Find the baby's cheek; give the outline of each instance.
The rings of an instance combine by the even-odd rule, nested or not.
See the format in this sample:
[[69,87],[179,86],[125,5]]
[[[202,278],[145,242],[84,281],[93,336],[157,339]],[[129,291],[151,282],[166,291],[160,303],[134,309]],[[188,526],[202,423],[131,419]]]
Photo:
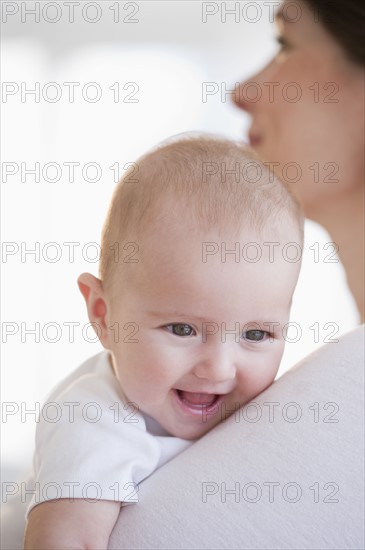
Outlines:
[[240,386],[247,395],[251,398],[259,393],[271,383],[274,379],[278,370],[282,353],[279,348],[273,350],[268,354],[261,354],[255,357],[253,356],[250,362],[249,368],[240,375]]

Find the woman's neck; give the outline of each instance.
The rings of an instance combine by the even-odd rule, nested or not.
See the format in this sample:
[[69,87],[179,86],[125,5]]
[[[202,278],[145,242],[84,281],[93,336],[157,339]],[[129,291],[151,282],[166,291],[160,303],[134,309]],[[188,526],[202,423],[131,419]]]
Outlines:
[[356,193],[349,193],[341,197],[341,199],[331,202],[326,206],[326,210],[318,210],[309,217],[323,226],[329,233],[334,242],[339,246],[339,257],[345,269],[348,283],[357,305],[361,318],[361,322],[364,322],[365,312],[364,281],[365,277],[364,262],[365,247],[364,206],[364,186],[358,188]]

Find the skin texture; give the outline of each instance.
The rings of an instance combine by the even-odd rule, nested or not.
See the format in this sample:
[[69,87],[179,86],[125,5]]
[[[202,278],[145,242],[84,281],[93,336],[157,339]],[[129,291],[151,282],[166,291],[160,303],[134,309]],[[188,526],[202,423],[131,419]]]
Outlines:
[[120,503],[102,500],[95,502],[89,502],[79,499],[72,500],[62,499],[58,501],[48,501],[34,507],[30,513],[25,537],[24,550],[31,550],[101,550],[107,548],[110,533],[120,512]]
[[[291,2],[284,1],[281,6],[283,15],[277,18],[278,39],[282,44],[279,52],[266,67],[242,83],[235,99],[236,105],[250,114],[252,121],[249,137],[252,146],[264,161],[279,163],[275,168],[276,173],[291,186],[302,202],[306,216],[316,221],[325,227],[339,247],[339,254],[346,270],[349,284],[358,306],[362,320],[364,319],[364,153],[364,89],[363,68],[349,61],[345,53],[336,41],[315,18],[314,14],[304,1],[297,1],[298,10]],[[287,163],[296,163],[300,168],[286,171]],[[261,97],[253,102],[257,94],[257,90],[261,90]],[[298,173],[298,182],[293,182]]]

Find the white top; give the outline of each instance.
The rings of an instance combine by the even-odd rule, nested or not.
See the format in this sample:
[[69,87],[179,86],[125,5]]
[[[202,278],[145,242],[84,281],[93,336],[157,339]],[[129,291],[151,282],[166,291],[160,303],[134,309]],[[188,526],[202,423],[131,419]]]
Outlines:
[[36,433],[36,448],[34,456],[34,474],[35,492],[27,510],[27,515],[35,505],[48,500],[58,498],[83,498],[93,500],[105,500],[120,501],[123,505],[138,502],[138,484],[165,463],[191,445],[194,442],[171,436],[151,417],[141,413],[136,405],[127,401],[113,372],[107,352],[103,351],[85,362],[65,379],[52,391],[42,409]]

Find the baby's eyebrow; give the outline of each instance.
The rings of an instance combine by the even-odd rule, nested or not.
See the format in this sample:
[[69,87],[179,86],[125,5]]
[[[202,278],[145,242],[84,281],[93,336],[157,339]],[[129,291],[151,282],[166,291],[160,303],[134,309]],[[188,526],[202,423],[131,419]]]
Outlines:
[[186,319],[198,321],[209,322],[213,322],[212,320],[199,315],[188,313],[181,312],[176,310],[166,310],[164,311],[147,311],[147,315],[148,314],[155,317],[162,318]]
[[[166,310],[162,311],[147,311],[146,313],[156,318],[173,321],[181,320],[186,322],[190,321],[210,323],[221,325],[221,321],[217,322],[216,320],[202,316],[196,315],[175,310]],[[252,330],[256,329],[261,330],[269,330],[275,331],[279,330],[278,325],[281,327],[282,323],[277,320],[273,315],[272,317],[262,318],[258,318],[248,321],[241,319],[237,319],[231,323],[238,323],[247,330]]]

